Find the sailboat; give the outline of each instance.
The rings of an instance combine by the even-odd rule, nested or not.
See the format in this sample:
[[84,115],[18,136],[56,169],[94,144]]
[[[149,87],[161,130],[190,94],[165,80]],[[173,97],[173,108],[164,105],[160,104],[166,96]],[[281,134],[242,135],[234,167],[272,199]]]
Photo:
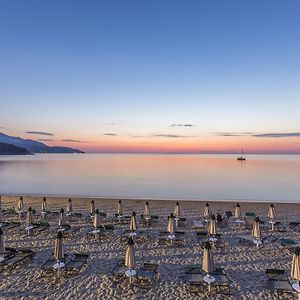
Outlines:
[[244,154],[243,147],[242,150],[241,155],[237,157],[237,160],[241,161],[245,161],[246,159],[246,158]]

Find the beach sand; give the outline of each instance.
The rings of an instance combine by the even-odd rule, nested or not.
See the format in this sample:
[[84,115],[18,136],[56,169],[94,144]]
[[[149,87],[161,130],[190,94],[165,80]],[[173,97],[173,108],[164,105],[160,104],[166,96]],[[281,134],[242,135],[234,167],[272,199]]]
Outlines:
[[[159,244],[155,234],[161,231],[165,231],[167,226],[167,215],[174,211],[175,201],[156,201],[149,201],[151,214],[159,216],[159,223],[150,228],[152,238],[135,244],[136,260],[136,268],[147,261],[159,264],[158,272],[159,276],[153,282],[148,289],[138,287],[126,278],[120,283],[116,282],[109,274],[116,261],[120,258],[124,258],[126,242],[122,241],[119,236],[122,231],[129,228],[128,224],[121,225],[114,222],[115,231],[111,238],[99,241],[85,236],[92,223],[83,217],[72,222],[72,226],[79,226],[81,230],[73,236],[64,240],[65,253],[80,252],[89,253],[88,262],[79,275],[66,278],[54,276],[50,277],[41,277],[41,271],[40,267],[47,259],[53,251],[55,235],[50,230],[46,230],[34,236],[28,236],[18,228],[8,230],[4,230],[6,246],[17,248],[30,248],[37,253],[34,258],[18,265],[13,269],[4,269],[0,275],[0,299],[289,299],[288,295],[279,295],[275,293],[265,274],[266,268],[279,268],[286,269],[290,273],[292,254],[282,248],[279,242],[267,243],[259,250],[254,246],[246,246],[238,243],[238,235],[250,235],[250,231],[241,226],[237,226],[235,222],[230,222],[227,227],[218,229],[226,244],[225,250],[213,250],[215,266],[224,268],[231,282],[232,296],[216,294],[213,286],[211,295],[201,288],[189,286],[184,282],[183,267],[192,264],[202,264],[203,251],[196,237],[196,230],[192,228],[193,220],[202,220],[205,201],[180,201],[181,216],[187,218],[187,225],[180,228],[185,234],[186,242],[181,245],[169,245]],[[287,226],[287,232],[273,233],[267,230],[262,230],[262,237],[272,234],[276,237],[288,237],[300,241],[300,233],[295,233],[288,228],[289,221],[300,221],[300,204],[292,204],[274,203],[277,214],[277,220]],[[118,199],[94,199],[96,208],[107,213],[107,219],[103,223],[112,223],[110,219],[116,212]],[[248,203],[240,202],[242,212],[253,211],[263,220],[267,220],[267,214],[270,203]],[[123,200],[124,214],[130,215],[134,209],[139,217],[143,212],[145,200],[128,200]],[[72,198],[74,211],[87,215],[89,211],[90,199],[80,198]],[[234,211],[235,202],[209,202],[211,211],[216,212]],[[47,197],[48,209],[57,211],[61,208],[66,209],[68,198],[59,198]],[[26,209],[30,206],[40,212],[42,198],[25,196],[24,201]],[[16,207],[18,197],[8,196],[2,196],[2,208],[9,208]],[[57,216],[48,221],[52,226],[57,224]],[[14,215],[11,219],[18,220],[18,216]]]

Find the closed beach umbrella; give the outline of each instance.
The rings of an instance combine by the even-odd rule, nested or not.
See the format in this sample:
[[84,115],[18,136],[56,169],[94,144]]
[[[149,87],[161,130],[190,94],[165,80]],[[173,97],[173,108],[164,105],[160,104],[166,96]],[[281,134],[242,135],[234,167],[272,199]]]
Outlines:
[[235,207],[235,218],[239,219],[241,215],[241,210],[240,205],[238,202]]
[[59,232],[55,241],[54,250],[54,257],[58,262],[62,261],[64,257],[63,240],[63,236],[61,232]]
[[32,212],[32,209],[33,208],[29,207],[27,212],[26,219],[26,223],[29,228],[32,224],[33,220]]
[[0,209],[2,209],[2,200],[0,195]]
[[3,220],[2,209],[0,206],[0,224]]
[[125,259],[125,265],[130,269],[134,269],[135,263],[134,243],[134,242],[132,237],[129,237],[126,250]]
[[130,277],[130,281],[131,283],[131,278],[136,275],[136,271],[134,270],[135,266],[135,259],[134,246],[134,242],[132,237],[129,237],[126,250],[125,257],[125,265],[129,268],[125,273],[125,275]]
[[60,211],[59,216],[59,226],[61,226],[65,225],[64,208],[63,210],[63,207]]
[[133,211],[131,218],[130,225],[130,230],[134,231],[137,230],[137,226],[136,213]]
[[91,200],[90,205],[90,214],[93,215],[95,214],[95,207],[94,200]]
[[170,214],[167,227],[167,231],[172,235],[174,234],[175,230],[174,215],[172,214]]
[[268,218],[272,219],[273,220],[276,218],[275,207],[273,204],[271,204],[268,211]]
[[67,212],[72,212],[73,211],[72,200],[73,199],[69,199],[67,205]]
[[5,252],[4,238],[4,234],[2,229],[1,228],[0,226],[0,260],[1,258],[1,254],[2,256]]
[[119,200],[117,209],[117,213],[118,215],[122,215],[123,211],[123,207],[122,202],[123,201]]
[[209,218],[210,216],[209,204],[207,202],[204,209],[204,214],[203,214],[205,218]]
[[208,230],[209,234],[213,236],[217,234],[217,229],[215,216],[213,214],[210,220],[209,219]]
[[202,270],[207,273],[210,274],[214,271],[214,265],[212,253],[210,243],[207,241],[204,248],[204,251],[202,265]]
[[22,195],[19,199],[17,206],[19,212],[22,212],[24,208],[23,198]]
[[42,207],[42,211],[46,211],[47,209],[47,204],[46,197],[43,198]]
[[257,217],[256,217],[253,224],[252,230],[252,234],[258,241],[261,237],[260,222],[259,218]]
[[101,226],[100,221],[100,214],[98,209],[96,209],[94,217],[94,220],[93,224],[94,228],[99,228]]
[[144,212],[144,216],[145,218],[149,218],[150,216],[150,212],[149,203],[147,202],[145,203]]
[[180,213],[180,209],[179,202],[176,202],[175,208],[174,211],[174,215],[177,219],[179,217]]
[[295,252],[294,252],[292,260],[291,273],[291,277],[298,281],[300,285],[300,249],[298,246],[296,249],[295,247]]

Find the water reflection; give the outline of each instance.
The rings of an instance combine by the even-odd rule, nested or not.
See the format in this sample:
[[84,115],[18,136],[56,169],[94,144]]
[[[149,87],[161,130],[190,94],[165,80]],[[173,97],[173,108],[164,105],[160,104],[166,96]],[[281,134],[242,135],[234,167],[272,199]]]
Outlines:
[[39,154],[41,155],[15,157],[11,156],[0,157],[0,193],[9,193],[100,196],[146,198],[206,199],[286,200],[293,201],[300,200],[299,190],[300,156],[294,155],[257,155],[249,156],[246,162],[237,161],[234,156],[226,155],[115,155],[94,154],[73,155]]

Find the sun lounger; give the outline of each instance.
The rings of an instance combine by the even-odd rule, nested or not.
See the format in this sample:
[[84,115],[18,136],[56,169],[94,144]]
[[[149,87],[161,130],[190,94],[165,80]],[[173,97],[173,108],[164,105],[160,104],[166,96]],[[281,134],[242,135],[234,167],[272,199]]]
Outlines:
[[291,222],[290,221],[289,226],[292,230],[296,232],[300,232],[300,222]]
[[[10,250],[9,250],[6,256],[4,256],[4,261],[0,263],[3,271],[4,266],[5,267],[12,268],[19,263],[27,259],[32,258],[35,254],[35,252],[30,249],[22,249],[14,250],[16,249],[12,249]],[[7,250],[11,248],[6,248],[6,250]]]
[[156,215],[154,215],[150,216],[150,219],[145,219],[143,214],[141,214],[140,219],[142,225],[146,226],[150,226],[154,224],[157,224],[159,219],[160,218]]
[[230,211],[226,211],[225,214],[228,219],[233,216],[232,212]]
[[158,264],[153,263],[145,262],[137,272],[137,277],[139,282],[139,286],[143,287],[147,287],[152,281],[157,274]]
[[201,229],[206,228],[203,223],[202,221],[198,221],[194,220],[193,223],[193,224],[192,228],[195,229]]
[[256,217],[256,213],[254,212],[245,212],[245,216],[251,218],[255,218]]
[[125,259],[119,259],[112,269],[110,273],[113,277],[113,278],[117,280],[121,278],[124,278],[125,274],[125,273],[128,269],[128,268],[125,264]]
[[196,235],[197,239],[201,239],[202,240],[208,237],[208,232],[206,231],[200,231],[196,233]]
[[212,274],[212,275],[215,279],[216,280],[214,284],[215,285],[217,289],[217,293],[228,294],[226,295],[231,295],[230,282],[230,280],[227,275],[225,270],[224,269],[219,267],[220,268],[215,268],[215,270]]
[[203,279],[202,269],[201,266],[196,264],[197,265],[191,265],[184,268],[184,279],[187,284],[194,285],[206,285],[206,284]]
[[[148,238],[149,237],[150,231],[145,229],[139,229],[134,232],[136,233],[135,238],[137,240],[144,240]],[[127,241],[130,236],[133,232],[132,230],[125,230],[121,235],[121,240],[125,240]]]
[[84,253],[73,253],[70,258],[70,259],[66,264],[65,268],[67,272],[72,273],[78,273],[80,272],[82,267],[87,263],[87,258],[88,260],[89,255]]
[[169,237],[170,233],[168,232],[160,232],[159,235],[159,242],[181,242],[185,241],[185,233],[181,231],[177,231],[174,233],[175,237],[175,238],[171,240]]
[[108,238],[114,231],[114,226],[110,224],[106,224],[108,225],[102,225],[101,227],[97,228],[98,232],[95,233],[95,228],[91,229],[87,234],[89,236],[91,236],[96,237],[100,239],[103,238]]
[[11,214],[15,215],[19,214],[14,210],[16,209],[9,208],[7,209],[2,209],[2,213],[3,215],[7,215]]
[[285,270],[279,269],[267,269],[266,271],[266,275],[276,292],[283,293],[293,293],[294,291],[290,282],[286,274]]
[[62,225],[62,226],[54,228],[53,231],[56,233],[60,231],[64,234],[69,235],[75,234],[75,233],[80,230],[79,229],[78,227],[72,227],[69,225]]

